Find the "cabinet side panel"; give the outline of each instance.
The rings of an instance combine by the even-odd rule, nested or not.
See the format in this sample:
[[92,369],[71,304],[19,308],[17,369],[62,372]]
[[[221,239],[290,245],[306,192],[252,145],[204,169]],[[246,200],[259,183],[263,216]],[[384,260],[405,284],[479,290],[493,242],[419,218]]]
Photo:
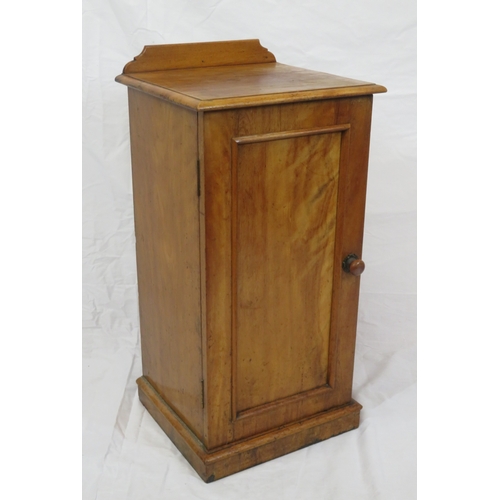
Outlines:
[[203,430],[200,294],[199,211],[197,188],[197,113],[140,92],[129,89],[129,102],[137,263],[143,373],[161,396],[199,438]]

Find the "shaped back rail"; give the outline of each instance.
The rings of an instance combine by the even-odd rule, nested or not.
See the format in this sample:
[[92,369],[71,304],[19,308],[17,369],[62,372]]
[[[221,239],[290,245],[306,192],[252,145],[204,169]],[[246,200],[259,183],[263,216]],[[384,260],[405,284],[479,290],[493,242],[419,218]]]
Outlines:
[[266,63],[276,62],[275,56],[260,44],[258,39],[178,44],[155,45],[145,46],[143,51],[124,67],[123,74],[178,69],[221,66]]

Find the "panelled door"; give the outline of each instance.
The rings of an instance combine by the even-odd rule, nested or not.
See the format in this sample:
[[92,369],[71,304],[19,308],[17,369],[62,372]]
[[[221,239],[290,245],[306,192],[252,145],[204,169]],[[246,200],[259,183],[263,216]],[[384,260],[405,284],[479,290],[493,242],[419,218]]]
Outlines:
[[203,186],[200,207],[202,218],[202,239],[206,244],[202,250],[206,273],[202,285],[206,299],[204,312],[205,444],[209,449],[284,425],[350,401],[359,279],[342,271],[342,259],[350,253],[361,252],[369,126],[371,97],[207,112],[200,117]]

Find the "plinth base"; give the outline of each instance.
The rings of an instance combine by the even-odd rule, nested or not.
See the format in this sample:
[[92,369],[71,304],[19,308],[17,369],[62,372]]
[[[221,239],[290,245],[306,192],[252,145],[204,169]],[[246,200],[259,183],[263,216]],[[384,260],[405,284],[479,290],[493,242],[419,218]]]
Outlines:
[[359,414],[362,406],[353,399],[347,404],[267,432],[257,436],[238,441],[209,452],[199,440],[179,418],[143,376],[137,380],[140,400],[156,421],[204,481],[210,482],[284,455],[358,427],[359,423]]

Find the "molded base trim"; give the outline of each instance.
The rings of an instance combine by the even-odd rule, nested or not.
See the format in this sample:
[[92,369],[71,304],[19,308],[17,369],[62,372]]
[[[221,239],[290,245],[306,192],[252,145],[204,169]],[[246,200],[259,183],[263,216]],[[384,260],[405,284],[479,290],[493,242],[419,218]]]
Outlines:
[[211,482],[318,442],[358,427],[361,405],[353,400],[347,404],[267,432],[254,437],[244,439],[209,452],[198,439],[180,419],[143,376],[137,380],[140,400],[152,416],[204,481]]

